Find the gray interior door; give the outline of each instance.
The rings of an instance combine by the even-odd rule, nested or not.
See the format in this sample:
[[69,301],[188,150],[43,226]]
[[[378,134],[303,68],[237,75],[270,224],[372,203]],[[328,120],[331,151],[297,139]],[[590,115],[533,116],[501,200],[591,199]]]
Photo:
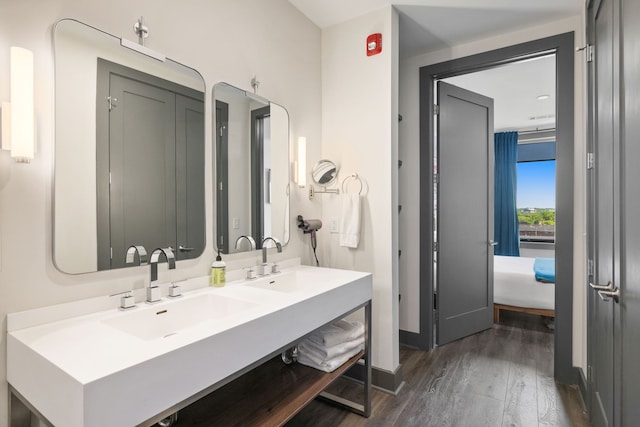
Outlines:
[[[614,255],[618,252],[615,247],[617,243],[615,218],[618,213],[615,196],[617,184],[614,178],[617,172],[615,155],[619,136],[615,131],[614,102],[614,0],[596,0],[590,13],[593,40],[596,53],[591,71],[593,82],[592,103],[594,110],[593,137],[594,166],[590,173],[591,191],[589,215],[591,228],[589,250],[594,267],[589,278],[591,286],[606,286],[610,281],[615,287]],[[597,293],[599,289],[593,289],[589,293],[589,320],[588,355],[591,374],[591,389],[590,394],[592,419],[595,427],[614,425],[614,319],[616,304],[612,301],[603,301]]]
[[217,248],[223,253],[229,253],[229,206],[227,186],[228,180],[228,131],[229,109],[228,104],[216,99],[215,109],[216,107],[216,188],[215,192],[216,196],[216,240]]
[[437,151],[438,184],[437,193],[437,277],[436,284],[437,306],[437,324],[436,343],[441,345],[492,327],[493,299],[493,247],[490,242],[493,235],[493,99],[442,82],[438,82],[438,98],[439,112],[437,122],[438,135]]
[[119,100],[110,113],[109,133],[111,178],[110,199],[110,234],[112,253],[111,268],[124,267],[126,248],[134,244],[143,245],[149,252],[158,247],[176,247],[176,196],[175,95],[171,92],[137,81],[115,75],[111,75],[111,98]]
[[252,234],[258,249],[262,247],[263,238],[270,237],[265,234],[265,197],[266,193],[265,182],[265,138],[267,138],[265,131],[266,122],[270,116],[270,106],[256,109],[251,111],[251,213]]
[[203,252],[205,244],[205,191],[204,187],[205,181],[204,172],[205,166],[204,151],[204,102],[176,93],[176,182],[177,190],[176,194],[177,202],[176,212],[177,220],[177,246],[175,254],[177,260],[196,258]]
[[640,158],[640,80],[639,76],[640,66],[640,25],[640,3],[636,0],[623,0],[622,5],[622,22],[624,38],[623,51],[624,65],[622,70],[624,85],[623,102],[624,126],[621,164],[624,173],[620,199],[624,201],[622,210],[623,222],[620,233],[624,236],[622,243],[622,265],[621,280],[618,285],[621,289],[620,304],[615,306],[620,313],[620,326],[621,332],[615,346],[621,355],[620,365],[615,377],[622,376],[621,405],[621,425],[627,426],[638,425],[640,418],[640,370],[638,366],[640,355],[640,269],[640,199],[639,195],[640,185],[640,169],[638,165]]

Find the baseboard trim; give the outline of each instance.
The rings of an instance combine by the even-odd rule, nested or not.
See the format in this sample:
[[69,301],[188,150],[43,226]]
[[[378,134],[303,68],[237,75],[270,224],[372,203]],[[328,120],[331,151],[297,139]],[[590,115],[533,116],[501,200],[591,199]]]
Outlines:
[[582,399],[583,406],[586,411],[589,412],[589,408],[587,407],[586,402],[588,402],[588,384],[587,379],[584,374],[584,371],[580,367],[576,367],[577,374],[578,378],[578,386]]
[[424,350],[428,348],[424,345],[423,340],[420,334],[403,330],[399,330],[399,343],[406,346],[417,349]]
[[[399,365],[393,372],[381,369],[373,366],[371,372],[372,377],[371,380],[372,386],[382,391],[395,395],[398,393],[403,384],[403,378],[402,365]],[[358,381],[364,381],[364,367],[362,364],[358,363],[345,373],[345,376],[349,377]]]

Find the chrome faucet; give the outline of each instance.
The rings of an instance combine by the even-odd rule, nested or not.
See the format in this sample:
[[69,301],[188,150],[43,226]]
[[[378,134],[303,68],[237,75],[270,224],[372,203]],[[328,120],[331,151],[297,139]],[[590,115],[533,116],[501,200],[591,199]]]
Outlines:
[[256,249],[256,245],[255,241],[252,236],[243,235],[239,237],[238,237],[235,243],[235,249],[238,249],[238,247],[240,243],[243,239],[245,239],[249,242],[250,246],[250,250],[252,251]]
[[[262,242],[262,258],[261,271],[261,275],[269,275],[268,269],[267,256],[267,248],[265,245],[269,240],[273,241],[277,249],[277,252],[280,253],[282,252],[282,246],[280,242],[277,238],[271,237],[265,237]],[[271,269],[271,273],[276,273],[278,272],[276,263],[275,262]]]
[[135,259],[135,254],[138,253],[138,265],[146,265],[148,261],[148,256],[145,248],[141,245],[131,245],[127,250],[126,254],[126,258],[125,260],[126,264],[130,264],[134,263]]
[[168,248],[157,248],[152,253],[150,259],[151,273],[151,277],[149,285],[147,288],[147,303],[154,303],[160,301],[160,289],[157,283],[158,276],[157,265],[159,261],[160,255],[164,255],[165,258],[168,264],[168,269],[175,269],[175,257],[172,250]]

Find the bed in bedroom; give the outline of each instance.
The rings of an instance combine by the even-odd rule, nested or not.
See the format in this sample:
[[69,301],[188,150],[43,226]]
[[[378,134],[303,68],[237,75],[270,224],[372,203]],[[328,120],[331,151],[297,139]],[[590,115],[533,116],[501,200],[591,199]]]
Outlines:
[[[503,310],[523,312],[551,317],[555,317],[554,311],[555,307],[555,284],[550,282],[555,277],[545,274],[550,266],[549,261],[540,260],[536,262],[536,258],[500,256],[494,256],[494,323],[499,323],[500,313]],[[546,281],[537,281],[534,272],[534,263],[537,263],[537,267],[541,267],[537,275]]]

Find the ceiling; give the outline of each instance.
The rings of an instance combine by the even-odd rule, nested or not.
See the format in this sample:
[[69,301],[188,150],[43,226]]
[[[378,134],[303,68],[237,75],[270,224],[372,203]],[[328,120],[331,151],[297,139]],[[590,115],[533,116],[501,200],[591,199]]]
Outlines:
[[[541,58],[531,59],[473,73],[458,76],[445,79],[446,82],[481,94],[494,99],[494,131],[517,130],[541,130],[555,127],[555,107],[556,103],[555,88],[555,55],[549,55]],[[539,95],[549,95],[549,98],[538,100]]]
[[288,0],[312,21],[321,28],[329,27],[380,9],[393,4],[399,12],[400,26],[400,57],[407,57],[442,49],[481,38],[485,38],[531,26],[580,14],[584,6],[584,0],[403,0],[399,2],[391,0]]

